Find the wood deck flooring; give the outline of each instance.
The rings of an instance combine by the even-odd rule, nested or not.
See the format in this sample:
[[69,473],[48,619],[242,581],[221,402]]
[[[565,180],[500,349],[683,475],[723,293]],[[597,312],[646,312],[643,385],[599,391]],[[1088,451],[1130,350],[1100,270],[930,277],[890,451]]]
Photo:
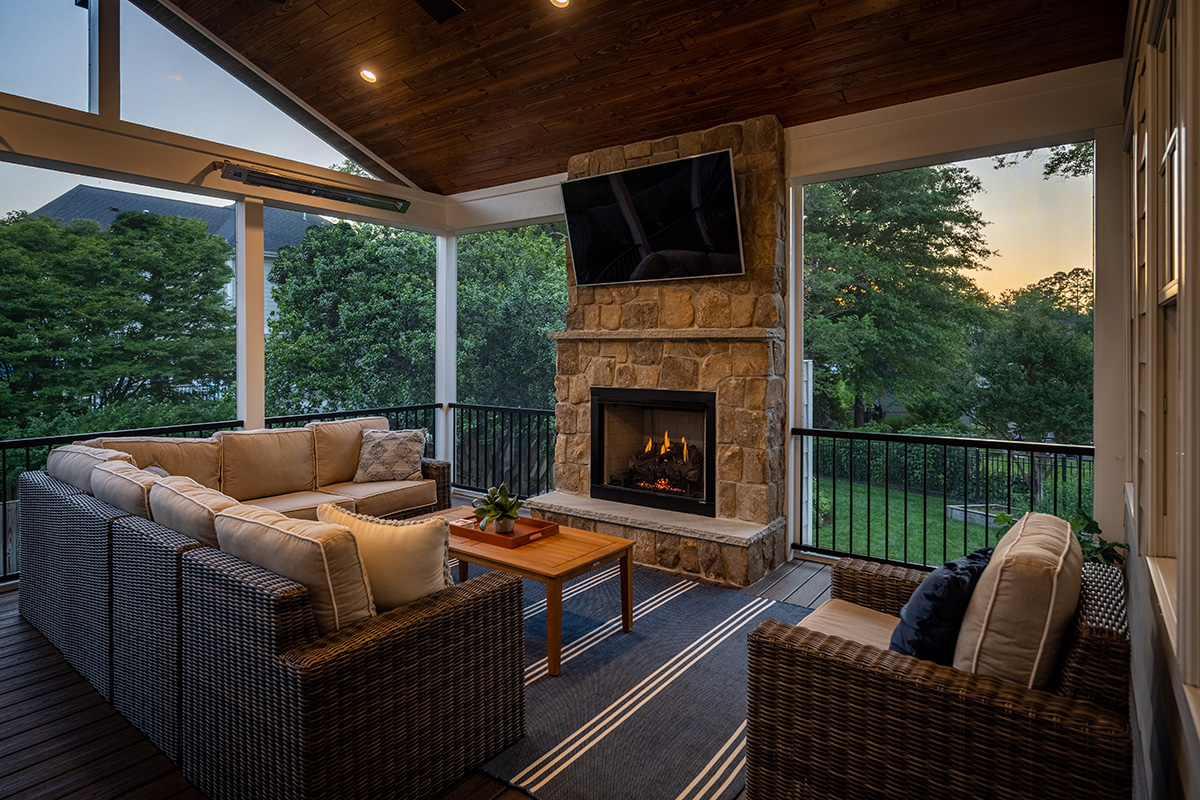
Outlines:
[[[0,592],[0,798],[7,800],[205,800],[183,776],[174,764],[106,702],[18,612],[18,591]],[[814,606],[829,595],[829,566],[797,559],[775,570],[746,590],[759,595],[795,604]],[[477,771],[444,796],[441,800],[521,800],[529,796]]]

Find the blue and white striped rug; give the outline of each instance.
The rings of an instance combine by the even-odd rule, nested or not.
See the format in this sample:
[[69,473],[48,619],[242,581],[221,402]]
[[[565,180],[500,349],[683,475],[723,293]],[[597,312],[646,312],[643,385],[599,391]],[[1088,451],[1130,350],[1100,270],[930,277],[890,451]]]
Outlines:
[[747,634],[765,617],[797,623],[810,609],[715,587],[643,567],[635,567],[633,631],[621,633],[618,570],[613,564],[571,581],[564,590],[562,670],[555,678],[546,673],[545,589],[541,584],[525,581],[526,737],[485,765],[485,770],[546,800],[732,800],[744,786]]

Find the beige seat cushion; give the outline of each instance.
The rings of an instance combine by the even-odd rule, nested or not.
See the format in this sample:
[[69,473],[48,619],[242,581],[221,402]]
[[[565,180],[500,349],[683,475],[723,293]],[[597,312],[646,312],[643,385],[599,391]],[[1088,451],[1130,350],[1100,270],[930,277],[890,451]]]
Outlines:
[[442,517],[417,522],[389,521],[350,512],[332,505],[323,505],[317,510],[321,522],[347,526],[354,535],[370,581],[373,596],[380,611],[386,611],[453,585],[449,564],[448,537],[448,522]]
[[370,483],[341,483],[320,487],[319,491],[354,498],[353,510],[358,513],[379,517],[385,517],[401,512],[432,505],[437,502],[436,482],[429,480],[418,480],[414,481],[382,481]]
[[76,487],[87,493],[92,495],[92,471],[96,465],[109,461],[122,461],[134,465],[133,458],[127,453],[79,444],[60,446],[50,451],[47,460],[46,472],[52,477]]
[[315,489],[313,431],[302,428],[246,431],[223,431],[215,435],[222,447],[222,479],[220,489],[224,493],[239,500],[268,497]]
[[93,494],[97,499],[137,516],[147,519],[153,519],[148,498],[152,487],[161,477],[140,469],[132,464],[117,460],[113,460],[97,464],[93,469],[91,480]]
[[797,624],[801,627],[885,650],[889,649],[891,635],[900,618],[839,599],[831,599],[824,603]]
[[217,513],[238,504],[236,500],[214,489],[209,488],[186,476],[170,476],[159,480],[150,488],[149,503],[154,520],[160,524],[215,548],[219,546],[215,526],[215,517]]
[[317,508],[324,503],[332,503],[352,511],[356,505],[353,498],[323,491],[302,491],[269,497],[256,498],[244,501],[248,504],[268,508],[295,519],[318,520]]
[[422,429],[395,431],[363,430],[358,466],[352,481],[361,483],[366,482],[416,480],[422,477],[422,461],[426,440],[426,431]]
[[312,422],[304,426],[313,432],[316,469],[316,486],[321,487],[333,484],[352,481],[356,472],[362,443],[362,430],[367,429],[389,430],[389,420],[385,417],[378,416],[345,420]]
[[216,438],[158,437],[109,437],[91,440],[88,444],[129,453],[139,468],[145,469],[157,464],[169,474],[186,476],[211,489],[216,489],[220,486],[221,463],[221,446]]
[[376,612],[369,585],[354,536],[345,527],[313,521],[292,519],[265,508],[249,505],[236,505],[217,513],[215,522],[218,540],[223,551],[304,585],[309,592],[311,606],[319,634],[324,635],[373,616]]
[[1001,539],[970,600],[956,646],[954,661],[955,668],[1012,681],[1033,689],[1048,689],[1052,684],[1067,631],[1076,610],[1081,585],[1083,556],[1078,540],[1066,521],[1046,514],[1027,513]]

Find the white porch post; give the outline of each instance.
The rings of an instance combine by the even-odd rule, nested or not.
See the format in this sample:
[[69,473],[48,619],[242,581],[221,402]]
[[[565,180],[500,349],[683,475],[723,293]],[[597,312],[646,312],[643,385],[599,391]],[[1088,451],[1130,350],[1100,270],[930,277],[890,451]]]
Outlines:
[[236,204],[236,268],[237,412],[246,430],[265,427],[265,324],[263,203],[261,199],[245,198]]
[[91,0],[88,7],[89,25],[89,110],[107,123],[120,120],[120,0]]
[[[788,514],[789,544],[812,545],[811,531],[808,523],[811,519],[811,481],[807,480],[809,460],[806,450],[804,437],[791,435],[791,428],[811,425],[811,420],[805,400],[810,394],[803,352],[803,244],[804,194],[803,185],[793,180],[789,187],[789,215],[788,258],[789,262],[788,377],[789,414],[788,419]],[[794,553],[789,546],[788,561]]]
[[436,366],[435,402],[442,404],[435,443],[435,454],[438,459],[453,462],[453,412],[449,404],[457,402],[457,237],[453,235],[437,236],[436,283]]

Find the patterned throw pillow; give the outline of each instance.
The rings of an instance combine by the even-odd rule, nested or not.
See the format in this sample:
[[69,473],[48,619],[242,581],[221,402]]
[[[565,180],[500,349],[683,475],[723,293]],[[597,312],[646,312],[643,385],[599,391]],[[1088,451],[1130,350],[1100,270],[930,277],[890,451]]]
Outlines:
[[357,470],[353,482],[360,483],[386,481],[419,480],[422,476],[421,461],[424,452],[426,436],[426,429],[391,431],[364,429],[362,435],[362,442]]

